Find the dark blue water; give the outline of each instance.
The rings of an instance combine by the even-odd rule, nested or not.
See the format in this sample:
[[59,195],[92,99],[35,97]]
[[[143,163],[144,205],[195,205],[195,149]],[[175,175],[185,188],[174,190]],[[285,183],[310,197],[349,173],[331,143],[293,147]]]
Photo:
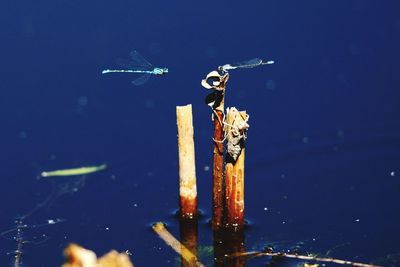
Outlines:
[[[349,0],[345,1],[207,1],[174,3],[170,1],[102,1],[90,2],[57,0],[53,1],[3,1],[0,5],[0,157],[0,232],[14,227],[14,219],[25,214],[48,198],[48,202],[25,220],[28,225],[36,225],[55,218],[66,219],[63,223],[37,228],[24,229],[24,240],[37,242],[23,244],[24,266],[59,266],[63,261],[62,250],[69,242],[75,242],[102,254],[113,248],[121,251],[130,250],[135,266],[176,266],[176,254],[151,231],[151,222],[166,221],[172,233],[178,237],[179,224],[172,214],[178,207],[178,175],[175,106],[193,103],[199,202],[204,214],[199,223],[200,246],[212,246],[212,231],[207,222],[211,215],[211,172],[204,169],[211,165],[212,145],[212,126],[210,109],[203,102],[208,92],[200,86],[200,81],[210,71],[220,65],[257,57],[275,60],[275,65],[232,72],[228,83],[226,105],[244,109],[250,114],[250,127],[246,147],[246,217],[250,224],[245,233],[246,250],[260,249],[271,243],[282,251],[302,242],[301,251],[364,262],[373,262],[388,266],[400,266],[400,92],[400,4],[396,1]],[[142,87],[131,86],[131,75],[101,75],[101,70],[115,67],[115,58],[125,58],[134,48],[156,66],[170,68],[169,75],[154,77]],[[100,164],[108,163],[108,170],[81,179],[52,181],[36,179],[41,171]],[[0,266],[13,263],[14,241],[2,237],[0,244]],[[246,266],[264,266],[269,259],[249,260]],[[6,236],[12,239],[16,233]]]

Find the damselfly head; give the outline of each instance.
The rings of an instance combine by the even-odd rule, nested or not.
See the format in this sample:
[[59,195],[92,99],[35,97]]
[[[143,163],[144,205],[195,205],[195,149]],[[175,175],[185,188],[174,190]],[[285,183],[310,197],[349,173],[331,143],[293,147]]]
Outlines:
[[228,72],[227,71],[225,68],[225,67],[227,64],[223,66],[218,66],[218,68],[217,69],[220,74],[223,75]]

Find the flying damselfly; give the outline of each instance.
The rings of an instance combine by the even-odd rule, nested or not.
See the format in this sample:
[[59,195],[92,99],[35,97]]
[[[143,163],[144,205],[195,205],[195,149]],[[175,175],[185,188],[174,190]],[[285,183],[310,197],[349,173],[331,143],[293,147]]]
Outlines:
[[168,68],[162,68],[154,67],[136,51],[132,51],[129,55],[131,60],[123,62],[121,65],[128,69],[107,69],[102,71],[102,74],[113,73],[138,73],[143,74],[138,78],[132,81],[132,84],[137,86],[143,84],[147,82],[151,75],[162,75],[168,73]]
[[274,64],[274,61],[270,60],[269,61],[265,61],[261,59],[257,58],[255,58],[250,60],[236,63],[232,64],[227,64],[218,67],[218,70],[222,72],[228,72],[228,70],[236,69],[241,68],[252,68],[263,65],[267,65]]

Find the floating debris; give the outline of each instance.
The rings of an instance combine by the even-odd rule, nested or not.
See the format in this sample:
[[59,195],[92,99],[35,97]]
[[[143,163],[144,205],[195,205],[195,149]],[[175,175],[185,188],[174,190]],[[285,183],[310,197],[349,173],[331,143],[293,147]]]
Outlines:
[[96,254],[92,251],[79,246],[75,244],[71,244],[65,249],[64,254],[67,258],[67,263],[64,264],[63,267],[124,267],[134,267],[130,260],[127,252],[119,253],[113,250],[108,253],[100,258],[97,258]]
[[98,166],[82,167],[78,168],[66,169],[51,171],[45,171],[41,173],[41,177],[45,177],[62,176],[70,176],[83,175],[92,173],[100,171],[105,169],[108,166],[105,164],[103,164]]
[[[293,254],[282,252],[270,252],[260,251],[262,252],[254,251],[250,251],[248,252],[231,254],[226,257],[251,257],[251,258],[263,256],[271,257],[284,258],[288,258],[301,260],[321,262],[335,263],[335,264],[355,266],[364,267],[379,267],[378,265],[355,262],[333,258],[322,258],[312,255],[307,255]],[[306,266],[315,266],[318,264],[306,264],[308,265],[303,265]]]
[[158,234],[161,239],[163,239],[166,244],[170,246],[173,250],[179,254],[186,263],[191,264],[187,266],[189,266],[204,267],[204,263],[203,265],[198,259],[197,256],[193,254],[190,250],[174,237],[166,228],[164,223],[160,222],[156,222],[152,227],[154,231]]

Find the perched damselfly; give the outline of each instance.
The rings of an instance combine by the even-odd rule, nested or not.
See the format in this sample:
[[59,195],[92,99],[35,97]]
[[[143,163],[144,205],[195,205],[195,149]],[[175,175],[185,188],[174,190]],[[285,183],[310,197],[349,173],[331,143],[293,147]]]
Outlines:
[[224,72],[228,72],[229,70],[241,68],[252,68],[257,67],[263,65],[267,65],[274,64],[274,61],[270,60],[271,61],[262,61],[264,60],[257,58],[255,58],[250,60],[236,63],[232,64],[227,64],[218,67],[218,70]]
[[168,68],[160,68],[154,67],[136,51],[132,51],[129,55],[130,55],[130,60],[122,63],[121,65],[128,69],[107,69],[102,71],[102,74],[113,73],[138,73],[143,74],[138,78],[132,81],[132,84],[137,86],[143,84],[147,82],[151,75],[162,75],[168,73]]

